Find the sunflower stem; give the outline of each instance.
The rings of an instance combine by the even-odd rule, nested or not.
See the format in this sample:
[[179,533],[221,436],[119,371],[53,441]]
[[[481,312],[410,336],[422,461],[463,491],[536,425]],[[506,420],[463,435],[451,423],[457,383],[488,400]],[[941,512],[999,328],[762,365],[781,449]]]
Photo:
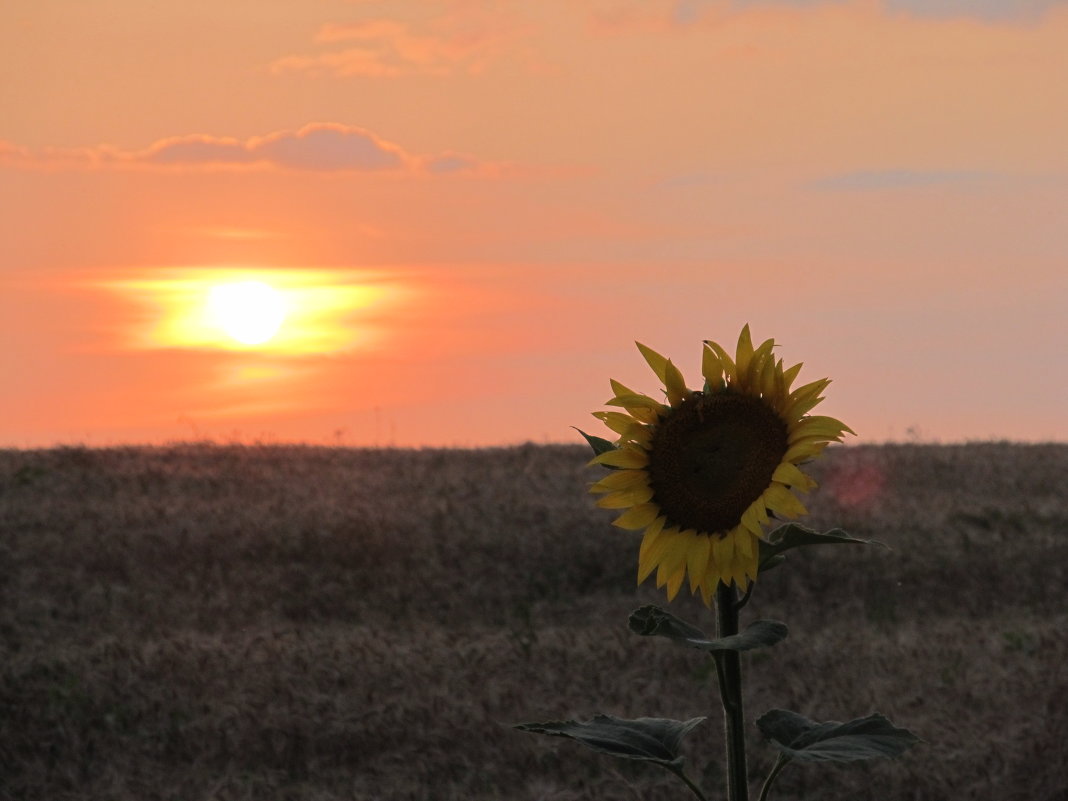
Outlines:
[[[724,713],[728,782],[728,801],[748,801],[748,790],[743,706],[742,702],[740,654],[736,651],[720,651],[716,656],[720,687],[720,696]],[[737,603],[737,594],[733,583],[729,586],[722,584],[717,587],[716,599],[717,637],[722,638],[735,635],[739,632],[739,607]]]

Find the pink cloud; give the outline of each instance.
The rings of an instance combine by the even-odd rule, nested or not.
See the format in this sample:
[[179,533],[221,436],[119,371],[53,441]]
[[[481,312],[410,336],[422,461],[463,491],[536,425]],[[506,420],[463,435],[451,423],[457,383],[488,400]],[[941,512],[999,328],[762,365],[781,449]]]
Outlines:
[[338,172],[390,171],[433,174],[490,169],[472,157],[448,152],[436,155],[414,155],[362,128],[334,123],[311,123],[297,130],[288,130],[242,139],[197,134],[161,139],[141,151],[123,151],[105,145],[93,148],[32,150],[0,139],[0,165],[45,168],[155,167],[160,168],[271,168],[301,171]]
[[424,21],[418,25],[391,19],[374,18],[324,24],[313,39],[317,52],[284,56],[269,65],[274,73],[302,73],[314,76],[361,77],[391,77],[417,74],[442,75],[456,72],[480,73],[491,63],[504,58],[530,57],[518,44],[534,30],[513,13],[488,13],[483,9],[465,9],[462,4],[445,14]]

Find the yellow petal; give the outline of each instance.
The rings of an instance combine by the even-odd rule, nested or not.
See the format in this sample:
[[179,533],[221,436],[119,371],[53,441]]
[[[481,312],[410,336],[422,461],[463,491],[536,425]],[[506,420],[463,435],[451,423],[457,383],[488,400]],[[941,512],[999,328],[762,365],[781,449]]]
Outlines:
[[635,469],[644,467],[648,465],[648,453],[640,448],[627,446],[599,454],[589,461],[588,466],[597,465]]
[[795,487],[802,491],[806,492],[815,487],[815,482],[792,463],[788,462],[782,462],[776,468],[772,476],[772,480],[791,487]]
[[665,409],[664,405],[645,395],[631,394],[618,395],[607,401],[605,405],[624,407],[631,416],[642,423],[654,423],[659,420],[660,412]]
[[665,357],[649,348],[641,343],[636,342],[637,347],[646,361],[662,383],[666,381],[666,374],[665,369],[668,361]]
[[775,363],[772,358],[768,357],[761,360],[758,367],[753,367],[753,386],[752,391],[770,400],[774,397],[775,385],[774,381]]
[[739,372],[747,390],[753,393],[763,392],[763,377],[765,369],[769,361],[773,362],[770,358],[771,351],[774,346],[774,339],[767,339],[752,354],[744,373],[739,366]]
[[711,547],[710,537],[699,533],[695,538],[692,545],[688,550],[687,557],[687,567],[691,592],[694,592],[704,577],[708,564]]
[[665,385],[669,402],[672,407],[678,407],[689,395],[689,391],[686,386],[684,378],[681,372],[669,359],[665,367]]
[[714,351],[722,366],[724,374],[728,383],[736,383],[737,379],[736,367],[732,359],[718,343],[708,340],[704,342],[706,347],[710,348]]
[[647,426],[637,423],[626,433],[622,436],[621,440],[635,443],[644,447],[648,450],[652,442],[652,430]]
[[691,529],[682,532],[670,541],[661,561],[667,575],[672,575],[681,566],[685,567],[689,552],[693,546],[696,534]]
[[664,527],[666,519],[664,516],[658,516],[646,529],[640,546],[639,557],[639,562],[645,559],[658,541],[667,536],[668,529]]
[[805,439],[798,442],[791,444],[782,458],[782,462],[790,462],[796,464],[802,461],[818,456],[825,448],[827,443],[816,440],[809,439]]
[[752,558],[754,550],[758,548],[758,539],[746,530],[741,530],[736,534],[735,547],[737,558],[745,560]]
[[650,574],[654,568],[658,567],[663,560],[664,555],[671,544],[672,540],[677,537],[679,533],[677,528],[670,527],[664,529],[649,542],[648,548],[644,548],[647,543],[643,539],[643,549],[639,556],[639,565],[638,584],[642,583]]
[[653,522],[659,514],[660,510],[658,505],[654,503],[642,503],[629,509],[612,523],[616,526],[628,530],[641,530]]
[[707,608],[712,608],[712,597],[715,587],[719,579],[715,576],[714,571],[710,568],[706,573],[705,577],[700,585],[701,597]]
[[743,513],[741,519],[741,525],[747,530],[758,536],[762,534],[763,532],[760,522],[758,509],[762,509],[763,505],[759,500],[749,505]]
[[784,392],[788,394],[792,383],[800,371],[804,363],[798,363],[783,371]]
[[725,583],[729,583],[732,573],[734,558],[734,540],[729,534],[718,538],[714,538],[712,542],[712,553],[717,572],[721,580]]
[[767,508],[779,515],[790,517],[797,517],[807,515],[807,510],[797,497],[785,487],[774,482],[762,495],[761,499]]
[[667,584],[667,596],[669,601],[673,600],[679,592],[685,576],[686,566],[682,565],[669,577]]
[[820,436],[839,441],[844,433],[856,434],[850,428],[837,419],[825,416],[816,415],[802,418],[798,423],[793,426],[788,440],[792,442],[808,436]]
[[592,413],[594,417],[598,418],[604,425],[617,434],[626,434],[629,428],[635,425],[635,419],[629,415],[621,412],[608,412],[601,411]]
[[702,358],[702,373],[704,378],[708,384],[714,387],[722,381],[723,377],[724,368],[714,350],[710,347],[708,343],[704,343]]
[[601,508],[612,509],[626,508],[644,503],[653,497],[653,489],[647,485],[616,491],[605,495],[596,501],[596,505]]
[[828,379],[822,379],[800,387],[791,394],[783,411],[783,415],[789,423],[798,420],[812,408],[824,399],[819,394],[832,382]]
[[596,494],[630,488],[638,485],[647,484],[648,474],[645,470],[625,469],[613,470],[591,486],[589,491]]
[[738,379],[742,381],[747,373],[750,361],[752,358],[754,351],[748,323],[744,325],[739,337],[736,350],[736,363]]

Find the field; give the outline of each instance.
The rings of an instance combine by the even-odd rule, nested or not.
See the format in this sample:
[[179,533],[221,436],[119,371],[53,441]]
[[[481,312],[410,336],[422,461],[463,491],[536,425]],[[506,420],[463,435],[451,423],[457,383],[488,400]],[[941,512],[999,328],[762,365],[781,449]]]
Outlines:
[[[714,676],[700,653],[628,633],[627,614],[644,603],[668,604],[653,587],[635,587],[638,536],[617,530],[584,490],[599,472],[585,466],[586,448],[557,446],[422,451],[193,444],[157,448],[0,450],[0,798],[4,801],[237,801],[380,799],[500,801],[690,798],[685,788],[657,767],[615,762],[569,742],[514,731],[513,723],[611,714],[686,718],[718,711]],[[1068,797],[1068,446],[979,443],[959,446],[894,445],[835,448],[811,468],[823,486],[810,497],[810,527],[839,527],[890,547],[839,546],[792,552],[787,565],[763,575],[742,622],[764,616],[786,621],[792,631],[785,643],[744,657],[747,717],[781,706],[814,718],[845,720],[879,710],[926,740],[899,760],[841,767],[789,766],[777,785],[774,799],[1065,801]],[[686,740],[687,763],[712,798],[720,798],[721,723],[713,717]],[[749,763],[756,787],[774,758],[752,726]],[[710,629],[711,614],[687,595],[671,604],[672,612]]]

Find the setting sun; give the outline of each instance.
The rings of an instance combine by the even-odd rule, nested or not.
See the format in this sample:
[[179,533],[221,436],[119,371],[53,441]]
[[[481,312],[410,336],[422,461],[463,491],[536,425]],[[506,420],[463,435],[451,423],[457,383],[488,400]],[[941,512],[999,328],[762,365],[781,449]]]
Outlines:
[[248,280],[239,282],[222,284],[210,288],[207,302],[209,319],[233,339],[245,345],[258,345],[266,342],[276,335],[286,316],[286,304],[281,292],[261,281]]

